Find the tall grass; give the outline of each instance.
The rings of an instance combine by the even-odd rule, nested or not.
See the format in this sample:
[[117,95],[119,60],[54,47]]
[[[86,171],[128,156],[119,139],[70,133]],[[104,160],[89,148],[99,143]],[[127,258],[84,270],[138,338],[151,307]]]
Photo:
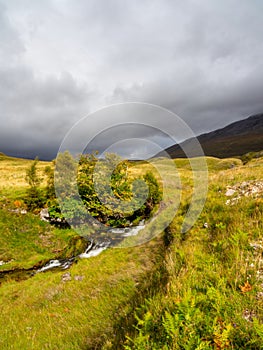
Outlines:
[[246,167],[241,165],[237,167],[218,171],[219,164],[213,164],[210,175],[210,186],[206,204],[204,210],[193,228],[182,238],[178,233],[178,222],[181,218],[176,217],[167,231],[172,242],[166,254],[166,267],[169,277],[165,293],[160,293],[145,301],[135,312],[137,322],[133,331],[127,332],[124,348],[128,350],[133,349],[253,349],[263,349],[263,261],[262,257],[263,248],[253,249],[253,242],[262,242],[263,222],[263,193],[256,197],[243,197],[233,205],[227,206],[225,192],[228,185],[257,179],[262,181],[262,161],[259,167],[253,160],[253,168],[249,162]]

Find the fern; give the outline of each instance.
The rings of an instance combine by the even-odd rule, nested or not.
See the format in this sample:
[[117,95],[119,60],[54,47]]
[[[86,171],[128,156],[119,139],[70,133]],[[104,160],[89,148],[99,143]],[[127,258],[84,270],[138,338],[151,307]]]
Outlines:
[[177,336],[178,332],[178,327],[179,319],[178,315],[174,314],[175,315],[171,315],[169,312],[165,311],[165,315],[163,317],[163,326],[168,336],[172,339],[173,339]]
[[263,324],[260,324],[257,318],[254,318],[253,323],[254,328],[257,334],[262,340],[263,343]]

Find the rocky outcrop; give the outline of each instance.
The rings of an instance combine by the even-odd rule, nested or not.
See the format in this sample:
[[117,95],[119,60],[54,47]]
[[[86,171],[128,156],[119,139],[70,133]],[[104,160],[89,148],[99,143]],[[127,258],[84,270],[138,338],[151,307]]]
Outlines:
[[236,203],[243,197],[249,197],[258,198],[263,196],[263,181],[254,181],[250,180],[252,181],[245,181],[241,183],[238,183],[232,186],[227,186],[227,190],[225,194],[228,197],[232,197],[228,199],[226,201],[227,206],[228,205],[232,205]]

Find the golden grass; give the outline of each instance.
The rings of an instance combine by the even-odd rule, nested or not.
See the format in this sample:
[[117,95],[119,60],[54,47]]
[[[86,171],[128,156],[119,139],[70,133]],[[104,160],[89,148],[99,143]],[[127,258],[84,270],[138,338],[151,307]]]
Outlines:
[[[0,156],[0,189],[9,188],[11,187],[22,188],[27,186],[27,182],[25,181],[26,171],[29,167],[32,164],[33,160],[22,159],[18,158],[6,157]],[[47,165],[51,165],[51,162],[39,161],[38,165],[39,175],[44,178],[44,170]]]

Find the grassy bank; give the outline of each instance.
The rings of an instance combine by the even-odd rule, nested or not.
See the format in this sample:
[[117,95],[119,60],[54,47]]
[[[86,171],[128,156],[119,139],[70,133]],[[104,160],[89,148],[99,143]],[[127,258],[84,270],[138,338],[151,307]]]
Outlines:
[[[213,159],[213,167],[210,171],[210,180],[209,191],[204,209],[194,227],[183,237],[178,233],[177,216],[168,230],[172,243],[166,255],[166,267],[169,277],[165,292],[158,293],[152,298],[146,300],[135,312],[136,322],[135,329],[126,333],[125,349],[237,349],[263,349],[263,247],[262,243],[263,221],[263,198],[262,159],[253,160],[245,166],[240,165],[231,169],[217,170],[220,165]],[[186,162],[181,161],[183,166],[187,166]]]
[[132,301],[136,295],[139,299],[144,280],[153,267],[156,260],[157,244],[129,250],[125,249],[111,249],[94,258],[80,261],[70,269],[70,274],[65,281],[64,272],[51,272],[41,273],[25,281],[4,283],[0,289],[1,302],[0,307],[2,317],[0,321],[1,333],[0,344],[2,349],[82,349],[109,348],[118,334],[115,325],[120,319],[124,320],[132,311]]

